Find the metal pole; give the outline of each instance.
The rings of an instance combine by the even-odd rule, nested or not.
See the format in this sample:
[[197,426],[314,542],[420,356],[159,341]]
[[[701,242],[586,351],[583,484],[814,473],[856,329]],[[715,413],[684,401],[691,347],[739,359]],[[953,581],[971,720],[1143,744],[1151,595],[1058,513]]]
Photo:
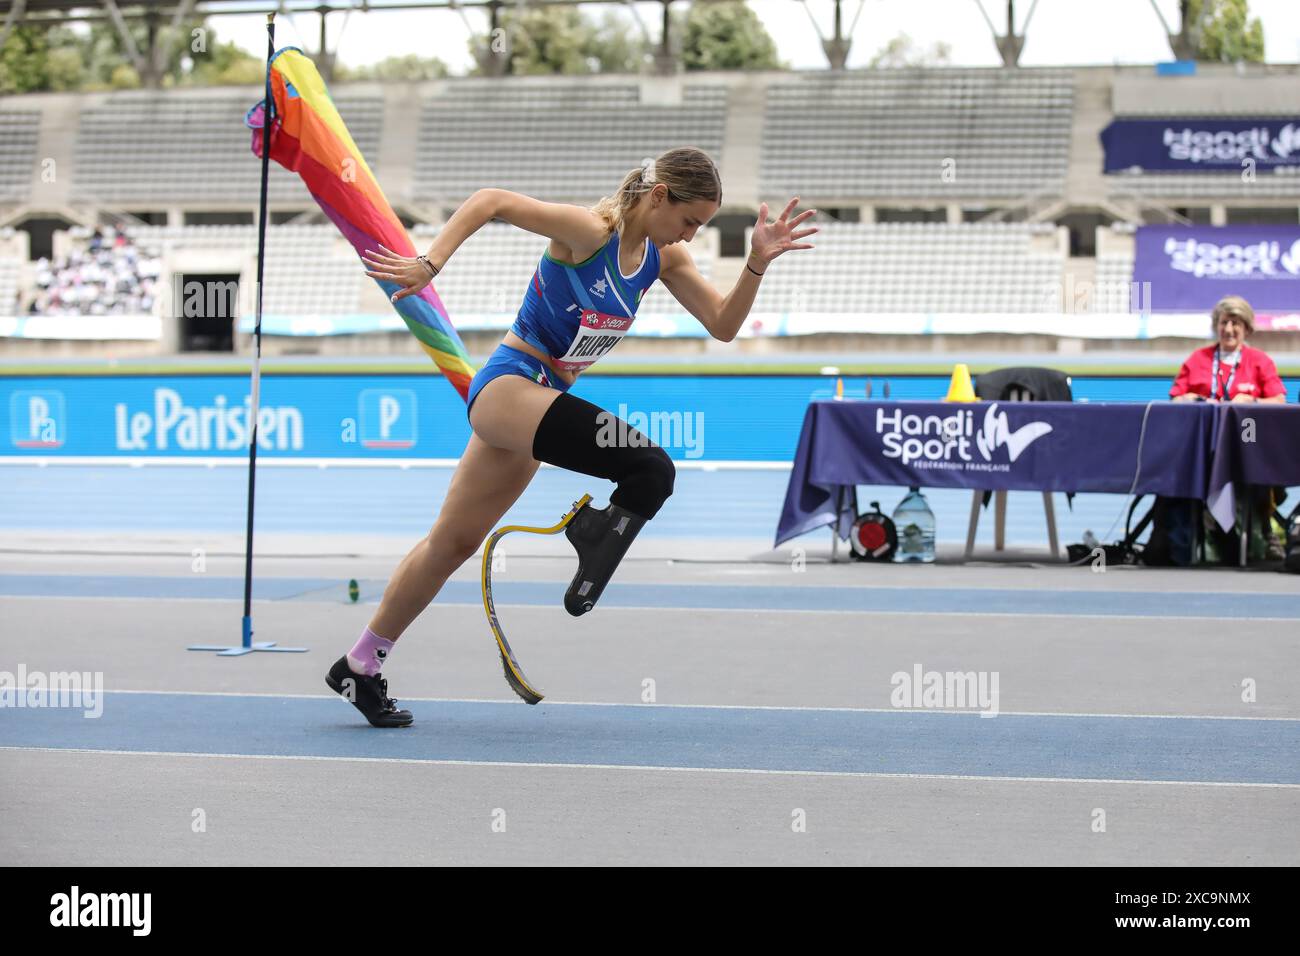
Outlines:
[[241,656],[254,652],[305,653],[308,648],[296,647],[278,647],[274,641],[253,643],[251,610],[252,562],[256,461],[260,399],[260,367],[264,263],[271,127],[275,111],[271,85],[271,64],[275,55],[274,38],[274,12],[267,15],[268,53],[262,120],[262,161],[258,232],[256,319],[254,334],[254,357],[251,381],[250,421],[248,426],[249,450],[245,568],[245,579],[241,645],[230,647],[203,645],[189,646],[189,651],[214,651],[219,656]]
[[270,144],[270,137],[274,105],[271,86],[271,61],[274,55],[274,12],[267,14],[268,55],[265,82],[265,103],[263,120],[262,161],[259,207],[256,306],[254,337],[254,356],[251,384],[251,406],[248,432],[250,436],[247,505],[245,576],[242,643],[244,648],[252,648],[251,593],[256,461],[260,399],[260,366],[262,315],[262,303]]

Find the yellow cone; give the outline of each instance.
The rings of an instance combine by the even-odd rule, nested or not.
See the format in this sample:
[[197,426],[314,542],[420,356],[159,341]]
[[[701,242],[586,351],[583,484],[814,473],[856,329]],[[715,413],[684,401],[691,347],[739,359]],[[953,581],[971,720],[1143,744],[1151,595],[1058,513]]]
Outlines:
[[977,400],[972,384],[968,366],[964,364],[957,364],[954,368],[948,392],[945,400],[953,402],[973,402]]
[[843,383],[842,378],[837,378],[835,393],[835,398],[839,399],[843,399]]

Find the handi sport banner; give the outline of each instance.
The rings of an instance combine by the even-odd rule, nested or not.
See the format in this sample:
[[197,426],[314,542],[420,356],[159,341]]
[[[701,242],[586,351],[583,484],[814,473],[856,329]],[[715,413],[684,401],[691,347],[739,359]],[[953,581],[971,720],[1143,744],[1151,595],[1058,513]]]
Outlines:
[[1139,119],[1116,119],[1101,132],[1104,153],[1104,173],[1116,173],[1134,170],[1157,172],[1240,172],[1252,162],[1256,171],[1300,166],[1300,115],[1289,117],[1252,118],[1182,118],[1167,120]]
[[1149,302],[1152,311],[1201,312],[1207,314],[1224,295],[1240,295],[1248,301],[1256,313],[1291,314],[1300,312],[1300,225],[1294,226],[1145,226],[1137,228],[1134,283],[1149,283]]

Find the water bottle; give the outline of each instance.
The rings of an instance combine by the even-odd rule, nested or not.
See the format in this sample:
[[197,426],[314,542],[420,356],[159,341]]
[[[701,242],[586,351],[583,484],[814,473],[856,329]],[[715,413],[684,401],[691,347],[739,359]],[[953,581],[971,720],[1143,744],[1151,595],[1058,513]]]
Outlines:
[[894,556],[894,562],[916,562],[931,563],[935,561],[935,517],[918,487],[911,487],[908,494],[896,508],[892,516],[898,535],[898,548]]

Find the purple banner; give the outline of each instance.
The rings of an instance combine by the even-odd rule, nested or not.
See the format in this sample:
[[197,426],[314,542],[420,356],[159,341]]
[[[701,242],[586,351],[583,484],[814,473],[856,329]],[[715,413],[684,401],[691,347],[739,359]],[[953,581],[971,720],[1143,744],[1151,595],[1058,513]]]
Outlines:
[[1226,294],[1241,295],[1257,313],[1300,313],[1300,225],[1294,226],[1144,226],[1137,229],[1134,283],[1150,283],[1148,295],[1144,286],[1138,285],[1151,311],[1204,312],[1207,316],[1207,336],[1210,309]]
[[1300,116],[1261,118],[1181,118],[1172,120],[1116,119],[1102,131],[1101,138],[1105,154],[1104,173],[1114,173],[1132,170],[1187,172],[1239,172],[1248,167],[1244,162],[1251,159],[1257,171],[1283,167],[1300,167]]

